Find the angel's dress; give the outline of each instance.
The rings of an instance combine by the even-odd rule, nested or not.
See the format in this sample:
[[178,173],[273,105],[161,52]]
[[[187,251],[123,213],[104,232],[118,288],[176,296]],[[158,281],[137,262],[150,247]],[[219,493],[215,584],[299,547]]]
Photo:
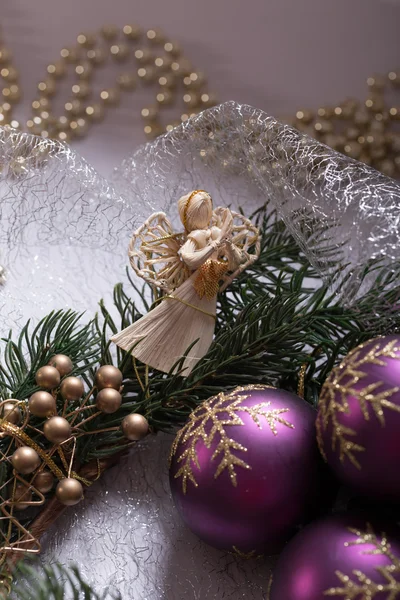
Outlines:
[[215,326],[215,322],[218,282],[227,269],[227,264],[217,259],[209,259],[182,284],[156,307],[150,311],[143,317],[112,338],[117,345],[127,351],[131,350],[134,357],[153,368],[168,373],[194,342],[179,370],[184,375],[188,375],[196,364],[207,352],[212,342]]

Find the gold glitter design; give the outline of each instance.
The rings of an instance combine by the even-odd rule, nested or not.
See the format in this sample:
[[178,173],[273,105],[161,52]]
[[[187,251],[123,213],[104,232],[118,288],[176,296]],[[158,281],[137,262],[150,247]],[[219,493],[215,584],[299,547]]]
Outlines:
[[232,552],[229,553],[243,560],[247,560],[256,559],[262,558],[264,556],[261,554],[257,554],[256,550],[253,550],[247,553],[242,551],[235,546],[232,546]]
[[305,389],[305,378],[306,372],[308,365],[308,363],[304,363],[301,367],[299,373],[298,381],[297,394],[300,398],[304,399]]
[[366,575],[360,570],[352,570],[353,579],[340,571],[336,571],[336,575],[340,581],[342,587],[330,588],[324,592],[324,596],[329,596],[342,597],[346,600],[372,600],[377,597],[381,598],[383,593],[387,593],[385,600],[395,600],[399,598],[400,588],[400,581],[396,580],[395,575],[400,575],[400,559],[395,556],[391,550],[391,547],[385,534],[381,533],[381,539],[378,538],[370,524],[367,524],[367,528],[366,532],[349,528],[349,531],[357,536],[357,540],[345,543],[345,546],[359,546],[368,544],[374,546],[372,550],[367,550],[362,554],[369,555],[379,555],[387,557],[390,561],[389,565],[376,567],[376,571],[384,578],[385,583],[375,583]]
[[270,600],[270,596],[273,582],[273,573],[271,573],[268,585],[267,596],[266,600]]
[[[247,452],[247,448],[229,437],[226,431],[226,426],[237,425],[244,425],[244,422],[237,413],[244,412],[250,415],[256,425],[261,429],[263,425],[259,417],[264,417],[273,434],[277,436],[276,422],[291,428],[295,427],[279,415],[289,412],[289,408],[275,409],[269,409],[271,401],[262,402],[252,407],[242,406],[242,401],[248,398],[250,394],[241,394],[251,390],[263,390],[270,387],[261,385],[240,386],[228,394],[221,393],[205,402],[190,415],[188,422],[177,434],[171,449],[170,460],[176,454],[179,444],[190,442],[187,447],[177,460],[181,465],[174,478],[182,478],[182,490],[186,493],[188,479],[197,488],[198,484],[193,473],[192,464],[200,468],[196,447],[198,441],[203,440],[205,447],[209,449],[214,440],[219,438],[219,442],[210,460],[213,460],[222,456],[214,475],[215,479],[227,469],[233,486],[237,486],[236,466],[251,470],[249,465],[232,451]],[[212,424],[209,433],[205,432],[208,424]]]
[[384,408],[400,412],[400,407],[388,399],[394,394],[398,392],[400,388],[396,387],[383,391],[378,390],[383,385],[382,381],[372,383],[360,389],[354,387],[359,381],[369,375],[361,369],[368,364],[374,364],[380,366],[387,366],[383,358],[400,358],[395,352],[400,352],[400,347],[396,346],[396,340],[391,341],[382,348],[379,340],[373,342],[372,346],[364,356],[361,355],[371,342],[363,344],[352,350],[340,365],[334,368],[322,388],[319,403],[319,416],[316,424],[318,445],[322,454],[326,461],[326,455],[324,450],[322,433],[331,422],[332,428],[332,450],[336,451],[336,445],[339,444],[339,456],[341,463],[347,458],[356,468],[361,469],[356,453],[362,452],[366,449],[353,439],[358,434],[355,430],[339,423],[337,414],[349,414],[350,410],[348,399],[350,395],[358,400],[363,416],[366,421],[370,420],[369,405],[382,426],[385,426]]
[[[8,447],[0,451],[0,460],[3,464],[11,462],[11,452],[14,446],[18,447],[23,445],[32,448],[42,460],[40,466],[33,472],[24,477],[14,469],[8,478],[6,477],[0,485],[0,588],[7,576],[6,567],[8,554],[25,553],[39,553],[41,548],[39,540],[32,536],[28,529],[24,526],[20,511],[31,506],[36,507],[43,505],[46,499],[42,492],[35,485],[36,475],[46,467],[57,479],[61,480],[67,477],[73,477],[88,486],[93,482],[78,475],[72,468],[75,450],[69,453],[69,461],[65,458],[61,446],[55,445],[48,450],[44,449],[30,437],[24,429],[28,425],[29,417],[26,401],[1,400],[0,407],[7,402],[12,402],[25,414],[22,424],[18,426],[9,421],[6,417],[0,418],[0,435],[8,440]],[[65,474],[58,466],[51,456],[57,451],[65,470]],[[86,410],[84,405],[91,395],[91,390],[78,411]],[[33,428],[37,432],[41,433],[38,429]],[[79,427],[75,430],[79,432]]]

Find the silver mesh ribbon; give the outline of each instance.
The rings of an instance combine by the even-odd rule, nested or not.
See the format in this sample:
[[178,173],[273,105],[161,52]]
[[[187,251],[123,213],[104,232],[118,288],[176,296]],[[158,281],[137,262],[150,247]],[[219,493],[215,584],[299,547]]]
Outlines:
[[115,176],[118,181],[124,180],[126,189],[155,208],[161,206],[169,213],[175,212],[175,200],[188,190],[203,186],[214,195],[216,204],[242,206],[247,214],[267,201],[278,212],[304,252],[326,282],[334,286],[345,302],[352,302],[367,289],[373,279],[363,279],[364,268],[372,263],[376,264],[380,273],[398,271],[400,258],[400,184],[366,165],[343,155],[252,107],[229,102],[204,112],[152,143],[142,147],[122,163]]

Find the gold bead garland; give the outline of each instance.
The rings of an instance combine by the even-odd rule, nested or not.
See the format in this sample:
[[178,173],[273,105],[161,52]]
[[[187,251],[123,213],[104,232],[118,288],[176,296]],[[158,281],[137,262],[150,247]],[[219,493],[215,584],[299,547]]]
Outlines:
[[[66,142],[84,137],[93,124],[102,120],[110,108],[117,106],[123,93],[135,90],[139,83],[157,86],[153,104],[140,110],[146,136],[152,139],[185,121],[198,112],[217,103],[216,97],[208,91],[205,75],[195,70],[175,42],[168,40],[159,29],[150,29],[146,32],[136,25],[127,24],[121,28],[111,25],[104,25],[97,34],[82,33],[77,36],[76,45],[62,48],[60,58],[47,66],[45,77],[37,84],[38,96],[32,103],[32,115],[26,123],[26,129],[32,133]],[[400,71],[391,71],[384,77],[380,75],[367,77],[368,95],[364,101],[349,99],[335,106],[322,107],[314,111],[301,109],[289,123],[342,153],[373,166],[391,177],[400,174],[400,132],[397,127],[400,116],[400,106],[386,99],[388,89],[392,91],[400,88]],[[12,62],[12,55],[0,37],[0,79],[4,81],[0,102],[0,124],[23,129],[20,123],[13,118],[13,108],[22,98],[18,72]],[[118,66],[134,61],[137,65],[117,74],[113,87],[103,89],[96,95],[93,90],[92,81],[95,71],[106,63],[109,58]],[[75,81],[71,88],[71,96],[64,104],[64,113],[57,117],[52,111],[52,99],[57,93],[58,84],[72,71]],[[179,99],[184,108],[179,118],[173,118],[166,125],[161,118],[162,109],[176,104]]]
[[291,125],[344,154],[374,167],[389,176],[394,177],[400,173],[400,131],[398,124],[400,117],[400,106],[395,105],[393,99],[400,87],[400,71],[390,71],[385,78],[379,75],[367,77],[368,95],[364,101],[349,99],[335,106],[326,106],[313,111],[304,109],[297,111],[295,118],[287,121]]
[[[146,436],[150,428],[145,417],[138,414],[127,415],[118,425],[106,428],[86,430],[85,424],[101,415],[115,413],[122,403],[123,375],[119,369],[111,365],[104,365],[96,371],[94,387],[86,393],[81,379],[72,375],[73,363],[67,355],[57,354],[35,372],[35,381],[41,389],[33,393],[28,400],[5,399],[0,401],[0,435],[2,440],[7,440],[1,453],[0,463],[4,463],[5,471],[8,475],[0,486],[0,509],[7,522],[0,537],[0,568],[4,566],[7,553],[24,552],[39,552],[40,546],[39,541],[31,536],[18,517],[18,513],[31,506],[42,506],[46,500],[44,495],[52,491],[61,504],[68,506],[76,504],[83,498],[83,485],[88,486],[93,482],[74,471],[76,443],[81,436],[101,434],[105,432],[120,431],[127,446]],[[89,403],[94,394],[96,403]],[[33,432],[40,437],[34,439]],[[39,419],[36,424],[32,417]],[[26,550],[28,542],[30,550]]]
[[[38,97],[32,102],[32,115],[24,126],[13,118],[13,108],[22,99],[18,72],[12,62],[12,55],[0,38],[0,77],[4,83],[0,105],[0,125],[9,125],[14,128],[27,130],[33,134],[66,142],[85,136],[92,124],[101,120],[109,108],[118,105],[122,93],[135,90],[139,83],[156,86],[154,104],[143,110],[144,132],[149,138],[153,138],[200,111],[216,104],[215,96],[207,91],[206,77],[194,69],[189,61],[183,57],[178,44],[165,38],[164,34],[158,29],[143,31],[136,25],[129,24],[120,28],[110,25],[103,26],[97,34],[84,33],[78,34],[75,46],[61,48],[60,59],[47,65],[45,77],[37,84]],[[114,86],[95,93],[92,84],[95,70],[104,65],[110,58],[117,66],[132,63],[116,76]],[[64,113],[57,117],[52,111],[52,98],[57,94],[59,82],[72,72],[75,80],[71,88],[71,96],[64,104]],[[162,122],[160,112],[162,108],[174,105],[180,101],[185,110],[180,117],[166,124]]]

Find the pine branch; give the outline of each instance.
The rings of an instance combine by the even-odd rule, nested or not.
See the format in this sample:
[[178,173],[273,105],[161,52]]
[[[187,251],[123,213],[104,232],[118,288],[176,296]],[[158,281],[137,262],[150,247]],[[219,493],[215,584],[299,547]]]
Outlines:
[[32,564],[23,563],[19,563],[14,576],[15,577],[10,594],[10,600],[68,600],[72,599],[77,600],[121,600],[121,596],[117,591],[112,592],[107,590],[101,594],[96,593],[92,587],[85,582],[79,571],[78,567],[74,566],[67,568],[58,563],[51,565],[41,566],[39,563],[31,561]]
[[52,312],[39,322],[30,334],[30,321],[25,325],[15,342],[11,330],[7,338],[2,338],[4,345],[0,367],[0,395],[7,398],[12,392],[12,397],[20,399],[26,398],[39,389],[35,382],[35,374],[38,369],[48,363],[52,355],[60,353],[68,355],[76,366],[73,375],[79,375],[98,362],[99,358],[99,339],[96,335],[92,321],[85,325],[79,325],[83,316],[70,310],[66,311],[61,310]]

